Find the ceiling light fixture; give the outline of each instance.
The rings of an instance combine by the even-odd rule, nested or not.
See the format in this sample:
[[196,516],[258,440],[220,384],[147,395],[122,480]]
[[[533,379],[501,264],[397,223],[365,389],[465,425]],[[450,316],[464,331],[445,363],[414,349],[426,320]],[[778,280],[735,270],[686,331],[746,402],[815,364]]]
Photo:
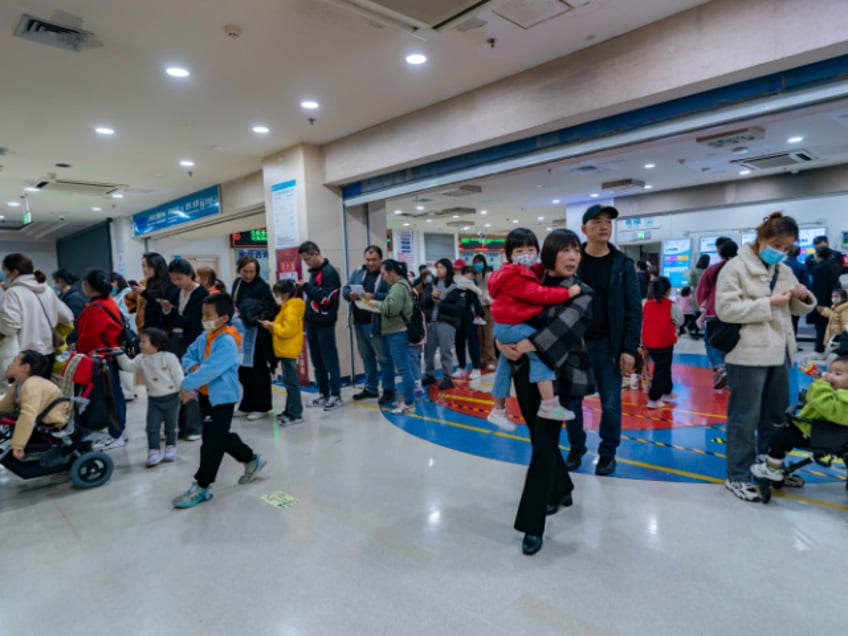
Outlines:
[[552,204],[559,204],[561,202],[560,199],[553,199],[552,202]]
[[11,201],[7,203],[9,207],[20,207],[20,203],[15,201]]
[[653,189],[654,186],[650,184],[645,184],[642,189],[649,190]]
[[518,224],[519,222],[519,220],[517,219],[512,220],[513,224]]
[[192,167],[195,165],[193,161],[189,160],[182,160],[179,162],[181,166],[186,167]]
[[425,55],[418,53],[414,53],[406,56],[405,60],[408,64],[413,65],[421,65],[427,63],[427,58]]
[[115,193],[111,194],[111,197],[116,199],[120,199],[124,198],[124,195],[120,193]]
[[190,73],[187,69],[180,67],[167,67],[166,72],[169,76],[177,78],[184,78],[189,77]]
[[404,212],[400,209],[393,210],[395,215],[399,215],[403,213]]
[[739,171],[739,175],[744,176],[751,174],[751,170],[749,169],[743,169]]
[[25,191],[27,192],[36,193],[41,191],[36,187],[32,186],[27,186],[29,187],[25,187]]
[[414,208],[418,211],[424,211],[425,209],[425,207],[421,205],[419,205]]
[[648,163],[644,164],[644,166],[645,169],[652,169],[656,167],[656,164],[652,163]]
[[544,216],[541,216],[537,217],[539,221],[543,221],[545,218]]
[[0,215],[0,220],[4,220],[5,218],[5,216],[4,215]]
[[485,226],[487,228],[491,227],[491,224],[490,223],[486,223]]
[[485,215],[488,214],[488,211],[486,210],[481,210],[480,213],[481,215]]
[[310,110],[315,110],[319,108],[319,103],[314,100],[303,100],[300,105],[303,109]]
[[104,127],[100,126],[102,127],[97,127],[95,128],[95,132],[101,135],[112,135],[115,133],[114,129],[108,127]]
[[433,221],[433,220],[428,218],[427,220],[426,218],[426,222],[428,223],[432,223]]
[[592,198],[598,198],[599,196],[599,194],[597,193],[591,193],[590,196]]
[[455,219],[459,219],[460,217],[460,215],[456,214],[458,215],[452,215],[452,218]]
[[547,232],[551,232],[552,230],[552,228],[551,227],[547,227],[546,230]]
[[257,125],[252,127],[252,131],[257,134],[267,134],[271,131],[270,130],[267,126],[261,125]]
[[792,136],[794,137],[790,137],[787,139],[787,143],[793,144],[802,142],[804,140],[804,136]]
[[91,207],[91,211],[95,212],[99,212],[103,210],[101,209],[103,208],[94,206],[95,207]]
[[403,224],[404,227],[409,227],[410,225],[410,223],[408,222],[406,222],[404,223]]

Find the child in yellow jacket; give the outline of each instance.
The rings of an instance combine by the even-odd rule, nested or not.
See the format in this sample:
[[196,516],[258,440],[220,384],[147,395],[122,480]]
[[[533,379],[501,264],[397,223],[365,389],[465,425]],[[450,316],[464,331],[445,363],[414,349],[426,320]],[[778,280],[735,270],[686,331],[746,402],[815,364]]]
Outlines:
[[828,322],[824,339],[825,344],[829,343],[832,338],[845,332],[846,325],[848,325],[848,292],[844,289],[837,289],[832,291],[832,305],[830,308],[822,307],[816,308],[824,317],[828,318]]
[[274,297],[280,305],[280,310],[274,321],[263,321],[261,326],[271,332],[274,351],[282,366],[283,382],[287,393],[285,410],[277,416],[282,424],[293,424],[302,422],[303,409],[297,365],[297,360],[303,348],[304,340],[304,317],[306,306],[295,283],[287,279],[277,281],[273,288]]

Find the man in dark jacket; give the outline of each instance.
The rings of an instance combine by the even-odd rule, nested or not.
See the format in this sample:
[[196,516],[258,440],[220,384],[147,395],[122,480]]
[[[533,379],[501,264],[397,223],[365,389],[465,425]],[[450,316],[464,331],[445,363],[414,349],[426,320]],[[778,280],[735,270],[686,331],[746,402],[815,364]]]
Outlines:
[[302,285],[306,298],[305,320],[308,345],[320,396],[306,405],[312,407],[322,407],[326,412],[342,407],[340,369],[335,330],[338,314],[341,286],[339,273],[321,253],[319,248],[314,242],[306,241],[299,246],[299,254],[304,264],[309,268],[310,279]]
[[[838,287],[838,280],[842,268],[832,260],[832,250],[826,246],[818,246],[815,252],[816,265],[812,275],[812,286],[811,291],[816,298],[818,307],[829,308],[831,304],[832,291]],[[824,336],[827,330],[828,318],[817,312],[811,312],[808,316],[808,323],[812,323],[815,327],[816,334],[815,343],[815,351],[822,354],[825,350]]]
[[[640,341],[642,312],[640,291],[633,260],[610,243],[613,220],[618,217],[618,211],[613,207],[593,204],[583,215],[582,231],[587,238],[577,276],[594,290],[592,306],[592,322],[584,336],[595,379],[600,395],[602,412],[599,432],[601,439],[595,473],[599,475],[611,475],[616,469],[615,455],[621,436],[621,377],[633,369]],[[582,455],[586,453],[586,434],[583,428],[582,401],[576,400],[571,407],[577,418],[566,422],[571,449],[565,462],[570,471],[580,467]]]

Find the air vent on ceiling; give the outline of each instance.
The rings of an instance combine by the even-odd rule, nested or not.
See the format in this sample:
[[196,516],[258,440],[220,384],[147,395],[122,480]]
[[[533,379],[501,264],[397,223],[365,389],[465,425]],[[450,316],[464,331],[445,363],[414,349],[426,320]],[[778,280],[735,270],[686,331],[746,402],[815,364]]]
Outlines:
[[474,226],[473,222],[460,220],[450,221],[445,223],[445,225],[451,227],[466,228],[470,229]]
[[481,187],[473,185],[462,185],[449,190],[443,191],[439,193],[443,196],[454,197],[460,197],[474,194],[478,194],[482,191]]
[[623,179],[601,183],[601,189],[605,190],[624,191],[634,189],[643,189],[645,185],[645,182],[637,179]]
[[548,0],[541,2],[537,0],[504,0],[492,11],[497,15],[514,24],[524,29],[529,29],[541,23],[555,18],[575,9],[589,4],[591,0]]
[[765,132],[763,128],[757,127],[744,128],[696,138],[696,143],[702,144],[719,149],[744,145],[751,142],[763,139]]
[[730,161],[732,164],[736,164],[749,169],[763,170],[768,169],[788,167],[792,167],[811,162],[817,159],[813,154],[805,150],[798,150],[796,151],[779,153]]
[[38,43],[78,52],[84,48],[92,48],[102,46],[93,33],[80,28],[83,21],[78,17],[57,10],[49,21],[27,14],[23,14],[15,31],[16,36]]
[[37,187],[40,189],[51,192],[74,194],[80,194],[94,196],[103,196],[108,195],[117,190],[128,187],[124,184],[117,184],[64,179],[54,179],[54,180],[38,182]]
[[451,208],[445,209],[435,212],[439,216],[467,215],[472,215],[476,213],[476,209],[469,207],[453,207]]
[[472,12],[492,3],[492,0],[428,0],[424,2],[420,0],[324,0],[330,4],[340,7],[367,18],[373,23],[380,24],[382,18],[386,18],[385,23],[414,30],[425,29],[442,29],[448,27],[465,18],[470,17]]

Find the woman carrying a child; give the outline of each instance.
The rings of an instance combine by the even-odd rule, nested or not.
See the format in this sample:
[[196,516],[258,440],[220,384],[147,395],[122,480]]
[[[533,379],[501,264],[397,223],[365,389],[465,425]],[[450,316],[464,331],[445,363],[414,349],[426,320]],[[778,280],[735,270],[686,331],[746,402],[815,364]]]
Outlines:
[[791,316],[809,313],[816,305],[816,299],[804,285],[798,283],[791,269],[781,262],[799,236],[798,226],[793,218],[775,211],[758,227],[756,241],[740,247],[738,257],[727,262],[718,275],[716,291],[716,314],[721,321],[741,325],[738,342],[726,356],[726,371],[732,391],[728,402],[726,439],[727,451],[727,477],[724,486],[743,501],[760,501],[759,492],[751,481],[750,469],[757,454],[767,453],[776,426],[780,426],[789,401],[789,371],[796,346]]
[[526,555],[535,554],[541,548],[546,516],[557,512],[560,505],[571,506],[573,485],[559,447],[562,421],[543,417],[540,413],[541,396],[539,386],[531,381],[529,360],[524,354],[534,352],[543,363],[556,370],[558,397],[562,404],[595,392],[590,362],[582,338],[591,321],[592,290],[577,279],[575,274],[581,259],[581,249],[579,237],[571,230],[557,229],[547,236],[541,251],[541,262],[546,271],[542,281],[545,286],[572,289],[576,284],[580,286],[579,294],[571,293],[570,299],[563,304],[549,307],[529,322],[538,331],[515,344],[498,344],[498,348],[511,362],[518,403],[531,438],[532,455],[514,525],[515,529],[525,533],[522,548]]

